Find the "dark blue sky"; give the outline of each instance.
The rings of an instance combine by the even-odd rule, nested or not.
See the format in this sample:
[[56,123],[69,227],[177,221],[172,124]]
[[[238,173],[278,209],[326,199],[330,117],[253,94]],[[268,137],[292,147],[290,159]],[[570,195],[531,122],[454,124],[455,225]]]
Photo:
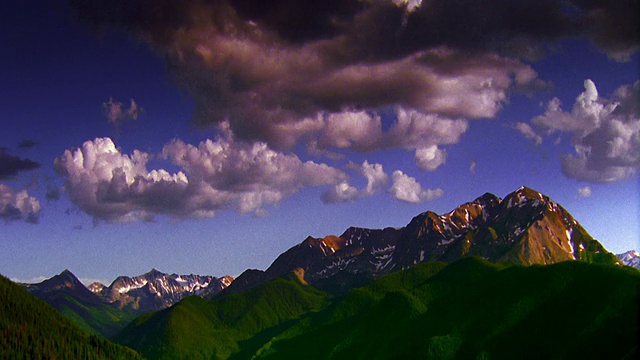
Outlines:
[[[158,2],[156,10],[124,3],[107,8],[94,1],[85,6],[60,1],[10,5],[3,11],[0,26],[0,73],[2,78],[0,152],[0,274],[24,281],[51,276],[67,268],[83,278],[108,282],[118,275],[137,275],[154,267],[166,272],[237,275],[247,268],[266,268],[277,255],[306,237],[341,233],[349,226],[373,227],[404,226],[414,216],[429,209],[441,214],[488,191],[503,197],[523,184],[541,191],[566,207],[592,235],[616,253],[639,247],[640,219],[639,187],[640,121],[638,114],[638,39],[622,30],[635,25],[614,6],[598,12],[577,3],[572,16],[554,7],[519,13],[519,9],[470,11],[436,1],[412,9],[400,1],[369,4],[345,1],[342,8],[317,9],[303,0],[294,13],[278,7],[252,10],[251,3],[196,1],[174,9],[170,2]],[[606,21],[618,21],[617,34],[601,27]],[[491,27],[476,18],[475,13],[494,20]],[[455,14],[459,22],[444,21]]]

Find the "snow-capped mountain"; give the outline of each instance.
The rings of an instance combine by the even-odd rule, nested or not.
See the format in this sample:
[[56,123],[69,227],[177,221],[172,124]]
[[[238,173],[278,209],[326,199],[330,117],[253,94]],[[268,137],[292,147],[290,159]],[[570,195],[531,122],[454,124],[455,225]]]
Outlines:
[[153,269],[147,273],[136,277],[121,276],[115,279],[109,286],[99,283],[94,283],[86,287],[69,270],[65,270],[60,274],[37,284],[23,284],[24,287],[35,295],[55,306],[59,299],[65,296],[70,296],[88,305],[103,304],[137,314],[158,310],[168,307],[189,296],[196,295],[203,297],[214,295],[229,286],[234,279],[228,275],[218,278],[213,276],[166,274]]
[[147,273],[133,278],[124,276],[118,277],[109,287],[99,283],[93,283],[87,287],[78,280],[76,276],[67,270],[40,283],[34,284],[21,284],[29,291],[75,321],[79,321],[84,326],[105,336],[111,336],[128,324],[136,316],[146,312],[154,311],[169,307],[184,298],[192,295],[207,296],[218,293],[231,284],[233,278],[226,276],[218,278],[212,276],[165,274],[154,269]]
[[93,283],[88,287],[92,292],[121,309],[131,309],[137,312],[144,312],[153,311],[168,307],[188,296],[197,295],[202,297],[216,294],[231,284],[234,278],[227,276],[219,278],[207,275],[189,275],[167,274],[154,269],[142,275],[133,277],[121,276],[115,279],[108,287],[99,283]]
[[625,265],[633,267],[640,269],[640,254],[637,250],[631,250],[624,253],[616,255]]
[[279,256],[266,271],[251,270],[241,274],[228,291],[242,291],[296,269],[304,271],[304,279],[313,285],[325,288],[347,288],[367,281],[380,275],[406,268],[425,261],[437,261],[452,262],[464,256],[472,255],[496,262],[509,262],[519,264],[548,264],[569,260],[596,262],[618,263],[617,259],[587,233],[585,229],[563,208],[548,197],[527,187],[521,187],[503,199],[488,193],[447,213],[439,215],[430,211],[417,215],[405,228],[376,230],[351,227],[339,236],[328,236],[324,238],[308,238]]

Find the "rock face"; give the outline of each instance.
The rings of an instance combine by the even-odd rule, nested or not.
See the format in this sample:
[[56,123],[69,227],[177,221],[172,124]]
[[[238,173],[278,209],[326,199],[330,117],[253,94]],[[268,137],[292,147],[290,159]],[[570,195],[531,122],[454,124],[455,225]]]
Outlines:
[[228,292],[243,291],[294,270],[304,273],[304,279],[311,284],[324,289],[352,287],[386,273],[407,268],[426,261],[452,262],[464,256],[478,256],[493,262],[508,262],[527,265],[536,264],[548,264],[571,260],[591,262],[619,263],[617,259],[587,233],[585,229],[563,208],[548,197],[527,187],[522,187],[502,199],[489,192],[472,201],[459,206],[448,213],[440,215],[430,211],[417,215],[405,228],[367,229],[351,227],[339,236],[329,236],[318,239],[310,237],[280,255],[266,271],[251,270],[244,273],[229,287]]

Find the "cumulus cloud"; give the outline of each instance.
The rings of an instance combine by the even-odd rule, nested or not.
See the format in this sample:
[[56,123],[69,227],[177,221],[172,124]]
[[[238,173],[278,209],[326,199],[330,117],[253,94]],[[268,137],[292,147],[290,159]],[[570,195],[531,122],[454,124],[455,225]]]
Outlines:
[[38,221],[41,208],[39,201],[28,194],[27,190],[15,191],[3,184],[0,184],[0,219],[2,219],[6,222],[18,220],[23,220],[30,223],[37,223]]
[[415,153],[414,160],[416,164],[419,168],[423,170],[432,171],[436,169],[442,165],[446,162],[446,151],[439,149],[437,145],[433,145],[429,147],[417,149]]
[[595,84],[590,80],[584,80],[585,91],[578,95],[570,112],[564,111],[560,100],[555,98],[548,103],[544,114],[532,119],[532,124],[548,134],[567,133],[571,135],[575,153],[562,155],[562,168],[565,175],[578,180],[593,182],[612,182],[626,179],[637,175],[640,168],[640,117],[638,113],[638,104],[640,89],[640,81],[632,85],[620,86],[609,99],[600,97]]
[[592,191],[591,187],[587,186],[583,187],[580,187],[578,190],[578,195],[581,197],[586,198],[584,197],[589,197],[592,195]]
[[366,188],[362,191],[365,196],[370,196],[379,192],[388,184],[389,180],[389,176],[385,172],[381,164],[370,164],[365,160],[362,165],[360,169],[362,175],[366,178],[367,182]]
[[[370,2],[346,0],[338,2],[290,1],[272,2],[258,6],[249,1],[195,1],[179,6],[167,1],[154,2],[154,7],[141,6],[133,0],[107,6],[99,1],[75,2],[79,16],[97,27],[120,27],[141,38],[167,59],[172,76],[179,85],[191,93],[195,103],[193,121],[200,125],[218,124],[230,119],[233,132],[241,139],[265,141],[273,149],[291,149],[301,141],[320,146],[311,150],[326,150],[331,147],[368,151],[386,147],[419,148],[437,144],[408,145],[386,133],[381,134],[377,119],[385,109],[397,107],[438,119],[456,119],[454,125],[460,130],[465,119],[490,118],[495,116],[513,91],[528,91],[545,86],[531,67],[520,60],[514,51],[502,51],[512,38],[538,42],[549,28],[522,27],[539,23],[528,19],[535,14],[549,26],[550,19],[565,19],[552,4],[543,4],[486,6],[479,12],[441,1],[380,1]],[[529,21],[501,23],[519,16]],[[373,138],[364,138],[361,133],[372,134]],[[522,36],[509,36],[514,30]],[[487,18],[495,25],[487,27]]]
[[147,164],[152,155],[136,150],[130,155],[121,153],[110,138],[101,138],[85,142],[81,149],[67,150],[53,164],[60,175],[65,176],[65,191],[77,206],[98,221],[117,222],[153,219],[157,215],[166,215],[177,218],[214,216],[215,211],[230,208],[243,213],[265,214],[264,206],[278,204],[285,198],[307,187],[339,184],[347,180],[347,174],[330,166],[309,161],[303,162],[295,155],[274,151],[262,142],[251,143],[236,141],[227,127],[227,132],[215,140],[206,140],[195,146],[177,139],[165,145],[161,156],[178,166],[182,170],[172,174],[163,169],[147,170]]
[[334,203],[352,201],[358,198],[362,198],[371,196],[380,192],[386,187],[389,182],[389,177],[381,164],[371,164],[366,160],[361,164],[349,163],[347,166],[348,169],[356,171],[365,178],[367,182],[366,187],[359,190],[345,181],[332,187],[322,195],[322,200],[326,203]]
[[389,191],[394,198],[398,200],[410,203],[417,203],[436,199],[444,195],[444,191],[440,188],[434,189],[424,189],[416,180],[416,179],[405,174],[399,170],[395,170],[392,175],[392,185]]
[[8,179],[13,178],[20,172],[33,170],[39,168],[40,164],[32,160],[27,158],[21,159],[20,157],[9,154],[6,149],[0,147],[0,180]]
[[197,181],[224,200],[225,204],[229,202],[234,203],[238,210],[244,213],[257,210],[264,206],[278,203],[285,197],[293,194],[306,187],[338,184],[347,179],[346,174],[338,169],[311,161],[303,162],[294,154],[287,154],[270,149],[266,144],[261,142],[249,143],[235,141],[229,132],[226,137],[202,142],[197,147],[177,140],[165,145],[162,155],[186,171],[192,181]]
[[161,169],[148,171],[146,165],[150,158],[149,154],[136,150],[130,155],[121,153],[110,138],[98,138],[92,141],[86,141],[81,148],[65,151],[62,155],[54,160],[54,167],[57,173],[66,177],[64,188],[72,201],[81,209],[93,217],[95,221],[104,220],[110,222],[123,222],[141,219],[150,220],[155,214],[192,215],[200,210],[189,202],[188,186],[189,182],[184,173],[180,172],[173,174]]
[[395,108],[395,120],[386,132],[383,128],[382,121],[379,115],[363,111],[347,111],[329,114],[318,118],[316,130],[312,133],[317,134],[318,141],[314,144],[316,148],[323,149],[333,148],[346,149],[365,152],[388,148],[415,149],[428,148],[434,145],[449,144],[457,143],[468,128],[468,122],[461,119],[450,119],[432,114],[427,114],[412,110],[406,110],[402,108]]
[[[178,3],[167,0],[154,1],[153,7],[140,0],[117,0],[106,3],[98,0],[71,0],[80,19],[100,30],[113,28],[126,31],[147,44],[166,60],[171,77],[180,88],[188,92],[194,100],[193,124],[206,127],[227,123],[240,142],[263,144],[274,151],[288,151],[301,144],[312,154],[339,160],[347,150],[365,152],[388,148],[399,148],[413,151],[416,164],[427,171],[443,164],[446,158],[442,145],[457,143],[468,127],[468,121],[495,117],[513,93],[530,93],[548,86],[526,62],[544,56],[548,43],[568,38],[586,37],[612,58],[623,61],[638,50],[637,23],[638,2],[634,0],[602,1],[529,0],[517,1],[489,0],[478,6],[471,6],[465,2],[442,0],[317,1],[309,0],[258,2],[247,0],[199,0]],[[589,163],[594,156],[579,153],[566,159],[565,172],[582,178],[580,162]],[[261,192],[257,199],[244,201],[243,209],[251,209],[255,203],[276,203],[281,193]],[[560,106],[559,102],[549,105],[549,122],[557,125],[560,132],[573,123],[552,110]],[[536,143],[542,134],[522,123],[518,129]],[[352,196],[351,185],[342,186],[344,179],[334,180],[330,186]],[[114,115],[125,111],[114,106]],[[622,174],[612,174],[606,178],[617,178]]]
[[331,187],[327,191],[322,194],[321,198],[324,203],[332,204],[334,203],[347,202],[355,200],[359,196],[360,192],[354,187],[345,181],[335,185]]

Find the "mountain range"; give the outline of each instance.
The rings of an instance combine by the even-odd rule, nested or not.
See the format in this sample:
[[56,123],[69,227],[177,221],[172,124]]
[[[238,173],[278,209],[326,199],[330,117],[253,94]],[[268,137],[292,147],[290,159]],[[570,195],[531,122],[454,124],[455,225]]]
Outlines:
[[309,237],[299,244],[284,252],[264,271],[250,269],[241,274],[223,293],[244,291],[295,270],[304,273],[304,280],[317,287],[332,292],[345,291],[356,285],[364,285],[379,276],[410,267],[423,262],[435,261],[452,262],[464,256],[477,256],[489,261],[528,265],[537,264],[549,264],[570,260],[579,260],[588,262],[620,264],[619,260],[589,235],[585,229],[562,207],[545,195],[526,187],[522,187],[502,198],[487,193],[442,215],[427,211],[415,217],[404,228],[367,229],[354,227],[347,229],[342,235],[319,238]]
[[0,359],[101,359],[110,360],[123,359],[144,359],[138,353],[131,349],[114,343],[99,336],[87,333],[44,301],[27,292],[24,288],[0,275]]
[[564,358],[605,357],[631,359],[638,355],[637,336],[640,271],[621,265],[639,267],[640,255],[633,251],[615,256],[593,238],[562,206],[535,190],[523,186],[502,199],[489,192],[442,215],[429,211],[417,215],[403,228],[370,229],[351,227],[339,236],[309,237],[279,255],[266,270],[248,269],[237,278],[167,274],[154,270],[136,277],[119,277],[109,286],[97,282],[86,288],[69,270],[41,283],[22,285],[89,332],[110,337],[151,359],[210,358],[404,358],[411,356],[434,358]]
[[130,309],[138,313],[142,313],[159,310],[170,306],[184,298],[191,295],[206,296],[215,295],[231,284],[233,277],[225,276],[219,278],[208,275],[187,275],[167,274],[153,269],[142,275],[133,277],[123,276],[118,277],[108,286],[97,282],[89,285],[88,289],[105,301],[116,306],[121,310]]
[[65,270],[58,275],[37,284],[22,284],[28,291],[47,302],[62,313],[73,320],[86,330],[108,336],[113,335],[137,316],[144,313],[155,311],[169,307],[184,298],[192,295],[205,296],[213,295],[224,289],[232,282],[233,278],[226,276],[219,278],[211,276],[166,274],[154,269],[142,275],[133,277],[121,276],[117,278],[108,286],[98,283],[93,283],[87,287],[73,274],[69,270]]

